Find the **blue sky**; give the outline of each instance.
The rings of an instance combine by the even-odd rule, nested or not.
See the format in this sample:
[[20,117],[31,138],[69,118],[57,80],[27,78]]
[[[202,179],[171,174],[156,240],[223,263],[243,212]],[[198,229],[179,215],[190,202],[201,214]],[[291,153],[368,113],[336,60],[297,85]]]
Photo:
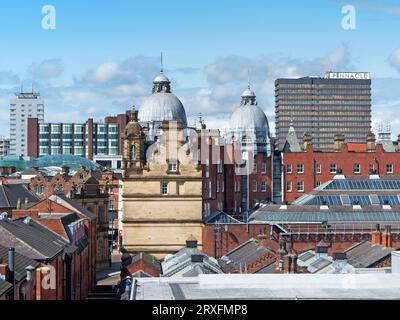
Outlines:
[[[340,71],[371,71],[373,79],[373,112],[374,122],[391,120],[394,134],[400,133],[400,122],[396,116],[400,110],[400,39],[398,35],[400,28],[400,1],[394,1],[286,0],[276,1],[254,0],[209,0],[195,1],[173,0],[168,1],[100,0],[96,1],[58,0],[37,1],[16,0],[0,2],[1,55],[0,66],[0,134],[8,135],[9,100],[22,82],[29,88],[33,80],[35,88],[41,92],[46,104],[45,121],[85,121],[89,116],[99,120],[106,115],[124,112],[133,104],[140,106],[141,99],[151,91],[151,81],[158,71],[159,53],[163,50],[166,74],[173,80],[173,89],[185,105],[191,123],[201,111],[210,126],[222,128],[240,99],[240,95],[247,82],[247,69],[250,68],[251,82],[258,97],[259,104],[267,114],[273,132],[274,111],[273,81],[278,77],[315,75],[324,73],[328,69]],[[352,4],[356,9],[356,30],[344,30],[341,26],[342,15],[341,10],[344,4]],[[56,10],[56,30],[45,30],[41,28],[42,6],[52,4]]]

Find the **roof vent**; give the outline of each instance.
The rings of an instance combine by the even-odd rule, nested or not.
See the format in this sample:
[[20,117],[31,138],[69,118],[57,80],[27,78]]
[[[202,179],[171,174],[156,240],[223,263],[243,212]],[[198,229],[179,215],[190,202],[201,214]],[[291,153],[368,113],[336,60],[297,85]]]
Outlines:
[[353,210],[362,210],[362,209],[361,205],[357,204],[354,204],[353,206]]
[[336,252],[334,253],[333,254],[333,260],[345,260],[347,259],[347,255],[346,252]]
[[191,255],[191,262],[198,263],[202,263],[204,259],[204,255],[200,254],[195,254]]
[[29,217],[26,217],[23,221],[23,223],[27,224],[28,226],[32,220],[32,218],[28,216]]
[[288,206],[285,204],[286,205],[282,205],[280,206],[280,210],[287,210]]
[[390,204],[383,204],[382,207],[383,210],[391,210],[392,208]]
[[329,210],[329,206],[327,205],[321,205],[320,208],[320,210]]
[[345,178],[346,180],[345,175],[341,174],[337,174],[332,178],[335,180],[345,180]]

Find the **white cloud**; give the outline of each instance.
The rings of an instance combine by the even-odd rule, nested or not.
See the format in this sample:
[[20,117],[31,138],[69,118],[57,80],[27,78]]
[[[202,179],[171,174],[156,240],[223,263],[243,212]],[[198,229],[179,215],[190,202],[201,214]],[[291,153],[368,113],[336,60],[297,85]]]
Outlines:
[[113,62],[105,62],[97,67],[96,69],[88,72],[84,79],[86,82],[95,83],[105,83],[115,78],[123,75],[123,71],[119,70],[119,66],[117,63]]
[[20,83],[20,79],[18,75],[13,72],[9,70],[4,70],[6,71],[0,71],[0,84],[5,85],[17,85]]
[[390,65],[398,71],[400,72],[400,48],[397,48],[389,55],[388,60]]
[[34,78],[36,80],[45,80],[58,77],[62,74],[63,70],[63,65],[61,60],[59,59],[50,59],[46,60],[41,61],[43,62],[37,63],[33,63],[29,66],[28,71]]

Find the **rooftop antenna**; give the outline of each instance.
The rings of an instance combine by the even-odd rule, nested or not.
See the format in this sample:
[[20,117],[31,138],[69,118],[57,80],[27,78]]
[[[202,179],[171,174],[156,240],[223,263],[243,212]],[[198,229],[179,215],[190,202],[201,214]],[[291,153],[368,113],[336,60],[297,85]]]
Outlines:
[[33,80],[32,83],[32,95],[34,93],[34,89]]
[[21,93],[23,93],[23,82],[21,82]]
[[160,72],[163,73],[163,54],[161,51],[160,62]]
[[251,69],[247,68],[247,72],[248,82],[248,89],[250,89],[250,70]]

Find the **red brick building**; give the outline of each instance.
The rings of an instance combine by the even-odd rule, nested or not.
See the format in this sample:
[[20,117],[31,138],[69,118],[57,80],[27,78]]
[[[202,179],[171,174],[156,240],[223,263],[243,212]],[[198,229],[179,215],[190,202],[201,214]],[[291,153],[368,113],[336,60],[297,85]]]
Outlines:
[[67,197],[78,205],[89,211],[96,217],[97,229],[97,247],[96,251],[97,257],[97,269],[99,271],[108,267],[110,262],[111,257],[109,235],[109,216],[108,205],[109,199],[108,188],[100,184],[102,177],[102,173],[90,171],[84,168],[79,169],[75,174],[71,176],[67,167],[63,167],[64,171],[53,176],[47,176],[38,170],[36,177],[32,178],[29,184],[29,189],[40,197],[45,199],[53,195],[63,195]]
[[200,134],[201,157],[203,184],[203,210],[205,218],[216,211],[223,211],[232,214],[239,214],[253,207],[257,202],[264,201],[270,201],[272,196],[272,185],[271,181],[272,171],[272,165],[271,156],[264,152],[258,152],[252,153],[253,158],[249,162],[251,167],[247,172],[247,166],[244,167],[241,155],[243,145],[237,143],[225,144],[218,130],[202,130]]
[[13,219],[29,217],[44,227],[59,235],[68,245],[65,250],[65,257],[63,260],[63,268],[65,283],[63,286],[64,292],[63,291],[64,299],[80,300],[85,299],[90,291],[94,288],[95,280],[94,268],[96,261],[91,257],[95,256],[96,248],[96,236],[95,220],[79,212],[62,205],[56,201],[49,199],[45,199],[24,210],[13,210]]
[[400,153],[396,145],[390,139],[380,139],[376,142],[375,135],[371,133],[366,138],[366,143],[346,143],[344,135],[336,135],[334,141],[334,152],[314,150],[311,136],[305,135],[303,140],[304,146],[302,150],[291,151],[290,148],[284,149],[282,153],[282,200],[290,203],[299,197],[311,191],[316,187],[330,180],[336,175],[341,174],[345,176],[367,176],[374,174],[381,176],[393,176],[400,175]]

